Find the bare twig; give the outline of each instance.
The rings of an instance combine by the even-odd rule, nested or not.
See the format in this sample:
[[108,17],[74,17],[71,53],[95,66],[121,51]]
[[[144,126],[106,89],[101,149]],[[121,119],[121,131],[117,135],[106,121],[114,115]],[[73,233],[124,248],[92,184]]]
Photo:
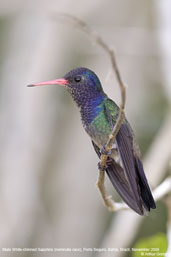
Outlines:
[[153,191],[153,196],[156,201],[160,200],[161,199],[170,192],[171,192],[171,176],[167,178]]
[[[171,176],[169,176],[156,188],[155,189],[152,193],[155,201],[158,201],[162,199],[171,192]],[[105,204],[109,207],[109,210],[113,211],[128,210],[132,210],[123,202],[114,202],[108,195],[108,197],[104,199]],[[102,185],[100,184],[101,188],[102,187],[100,192],[104,190],[105,190],[105,186],[104,188],[102,183]],[[98,177],[103,176],[104,173],[103,173]],[[105,177],[101,177],[101,180],[105,179],[103,178]],[[104,192],[104,196],[106,193],[107,192]],[[114,207],[113,208],[113,209],[110,208]]]
[[99,174],[97,183],[96,184],[99,189],[100,192],[103,199],[104,203],[108,208],[111,211],[115,211],[115,203],[112,199],[111,196],[108,195],[106,189],[104,185],[105,174],[104,171],[100,170],[99,169]]
[[[67,14],[61,14],[60,12],[60,16],[67,18],[72,22],[82,31],[89,35],[92,40],[98,45],[103,48],[109,57],[111,61],[113,70],[115,74],[120,88],[121,94],[121,102],[119,114],[115,125],[113,129],[105,146],[105,151],[106,153],[110,151],[115,140],[115,138],[121,126],[124,116],[124,111],[126,99],[126,93],[125,86],[122,80],[118,66],[116,60],[114,50],[110,48],[102,38],[101,36],[97,34],[97,32],[92,30],[85,22],[79,19],[74,16]],[[98,181],[97,182],[97,186],[99,189],[105,204],[108,208],[110,210],[114,211],[115,209],[115,204],[111,197],[107,195],[107,192],[104,185],[104,181],[105,175],[103,169],[105,167],[108,156],[107,154],[103,153],[101,156]]]
[[[97,33],[97,32],[92,30],[85,22],[79,19],[74,16],[67,14],[59,14],[62,16],[69,19],[79,28],[87,34],[88,34],[93,41],[105,50],[105,51],[108,55],[111,61],[113,70],[114,71],[120,88],[121,94],[121,101],[120,110],[116,124],[113,129],[112,133],[109,136],[108,142],[107,143],[105,147],[105,151],[108,152],[111,150],[113,143],[122,123],[124,115],[124,111],[126,99],[126,96],[125,87],[120,74],[118,66],[116,60],[114,50],[109,47]],[[119,203],[113,201],[111,197],[112,196],[108,196],[106,189],[104,185],[105,175],[104,171],[101,169],[104,168],[105,167],[107,159],[107,154],[102,154],[101,157],[99,173],[97,184],[97,188],[98,187],[105,204],[111,212],[112,211],[117,211],[125,209],[130,209],[126,204],[121,202]],[[164,182],[159,185],[153,192],[153,194],[155,201],[157,201],[164,197],[166,195],[171,191],[171,177],[168,177]]]

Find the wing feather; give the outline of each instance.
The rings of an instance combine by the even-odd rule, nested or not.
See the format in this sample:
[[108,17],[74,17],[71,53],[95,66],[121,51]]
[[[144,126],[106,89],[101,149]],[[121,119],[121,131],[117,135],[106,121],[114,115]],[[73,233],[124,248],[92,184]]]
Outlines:
[[[123,169],[119,164],[115,162],[115,160],[109,157],[108,158],[106,172],[113,185],[118,193],[121,197],[127,204],[132,209],[139,214],[142,215],[144,214],[143,210],[137,205],[137,201],[135,199],[134,195],[132,191],[125,175],[125,171]],[[92,143],[97,154],[100,159],[100,150],[96,144],[92,141]]]
[[141,195],[139,183],[139,181],[136,170],[134,157],[133,150],[133,139],[131,133],[127,124],[125,123],[124,125],[123,123],[116,137],[116,140],[117,146],[121,159],[125,171],[125,175],[127,179],[127,183],[128,183],[131,190],[132,190],[133,196],[141,212],[143,212]]
[[[113,185],[124,201],[135,211],[139,214],[142,215],[146,214],[146,211],[150,211],[150,208],[156,208],[155,203],[148,184],[140,158],[138,153],[136,154],[134,150],[133,137],[132,130],[129,124],[126,119],[125,119],[116,137],[115,144],[116,142],[117,149],[121,159],[122,167],[115,161],[113,156],[108,157],[108,163],[106,171]],[[108,99],[104,106],[105,113],[112,130],[116,122],[118,107],[112,100]],[[98,146],[93,142],[94,148],[100,159],[100,150]]]

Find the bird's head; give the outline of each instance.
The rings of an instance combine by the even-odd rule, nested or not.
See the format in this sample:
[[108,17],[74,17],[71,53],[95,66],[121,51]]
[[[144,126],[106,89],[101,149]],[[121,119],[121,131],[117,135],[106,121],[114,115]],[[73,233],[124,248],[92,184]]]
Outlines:
[[79,106],[83,105],[92,100],[96,100],[99,99],[99,100],[105,96],[100,82],[96,74],[92,71],[86,68],[80,67],[82,68],[77,68],[72,70],[69,72],[62,78],[54,80],[37,83],[28,86],[33,86],[54,85],[60,85],[65,86]]

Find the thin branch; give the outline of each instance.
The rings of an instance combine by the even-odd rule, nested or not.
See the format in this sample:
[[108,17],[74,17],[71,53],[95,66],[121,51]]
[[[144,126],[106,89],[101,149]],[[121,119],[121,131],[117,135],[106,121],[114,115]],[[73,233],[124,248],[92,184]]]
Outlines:
[[[171,192],[171,176],[169,176],[156,188],[155,189],[152,193],[155,201],[158,201],[162,199]],[[116,211],[125,210],[132,210],[123,202],[114,202],[108,195],[108,197],[104,199],[105,204],[108,205],[109,210],[113,211],[114,209],[115,213]],[[113,209],[109,206],[110,205],[114,206],[113,207]],[[102,187],[102,191],[106,189]],[[102,180],[105,178],[101,177]],[[102,174],[99,175],[102,176]],[[105,191],[104,194],[106,193]],[[108,202],[109,200],[109,204]]]
[[[69,19],[80,29],[90,36],[91,39],[97,44],[105,50],[105,51],[108,55],[111,61],[113,70],[114,71],[120,88],[121,94],[121,101],[120,110],[117,121],[114,127],[112,132],[109,136],[109,138],[105,147],[106,152],[110,151],[114,142],[116,136],[119,130],[123,120],[126,97],[125,87],[120,74],[118,66],[116,60],[114,50],[109,47],[97,33],[97,32],[92,30],[85,22],[79,19],[74,16],[67,14],[59,14],[62,16]],[[101,169],[104,168],[105,167],[107,159],[107,154],[102,154],[100,164],[99,175],[97,183],[97,187],[98,187],[105,204],[111,212],[112,211],[117,211],[121,210],[130,209],[125,203],[119,202],[114,202],[111,198],[111,196],[108,196],[106,189],[104,185],[105,175],[104,171]],[[161,199],[165,196],[170,192],[171,192],[171,177],[169,177],[161,183],[153,192],[153,194],[155,201],[157,201]]]
[[[102,38],[101,36],[97,34],[97,32],[93,30],[83,21],[74,16],[68,14],[60,13],[59,15],[70,20],[72,22],[82,31],[89,35],[90,38],[106,52],[111,61],[112,67],[119,85],[121,93],[121,102],[119,114],[115,125],[113,129],[105,146],[105,151],[103,152],[110,152],[110,151],[115,140],[115,138],[121,126],[124,116],[124,111],[126,99],[126,93],[125,86],[121,77],[121,76],[116,60],[114,50],[110,48]],[[115,203],[111,198],[111,197],[107,195],[107,192],[104,185],[104,181],[105,175],[103,169],[105,168],[108,155],[104,153],[101,156],[99,168],[99,175],[97,183],[97,187],[98,187],[105,204],[108,208],[110,210],[114,211],[115,209]]]
[[103,199],[105,205],[108,207],[109,211],[115,211],[116,205],[115,207],[115,202],[113,200],[109,194],[108,196],[104,183],[105,175],[104,171],[100,170],[99,169],[99,174],[97,183],[96,184],[99,189],[100,192]]
[[156,201],[160,200],[161,199],[170,192],[171,192],[171,176],[167,178],[153,191],[153,196]]

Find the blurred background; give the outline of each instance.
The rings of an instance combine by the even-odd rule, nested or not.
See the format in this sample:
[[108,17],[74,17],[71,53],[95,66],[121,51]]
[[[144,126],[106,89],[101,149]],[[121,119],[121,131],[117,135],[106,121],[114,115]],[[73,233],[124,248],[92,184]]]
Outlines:
[[[99,76],[105,91],[113,100],[120,104],[120,91],[113,73],[109,59],[105,52],[84,33],[76,28],[69,20],[59,18],[58,13],[66,13],[71,14],[85,21],[94,30],[101,35],[108,45],[114,48],[122,77],[127,86],[127,92],[126,115],[133,127],[143,155],[146,172],[151,188],[154,189],[169,174],[170,150],[171,141],[169,140],[171,131],[169,113],[171,98],[171,74],[169,70],[171,66],[171,20],[170,16],[171,4],[168,0],[141,1],[131,0],[96,0],[92,1],[64,0],[47,0],[27,1],[22,0],[4,1],[0,0],[0,141],[1,148],[0,159],[0,238],[1,256],[19,256],[16,251],[6,253],[2,248],[52,248],[90,248],[82,253],[85,257],[112,256],[141,256],[136,252],[129,251],[108,252],[91,251],[91,248],[97,248],[157,247],[161,246],[160,251],[165,252],[167,248],[167,226],[169,222],[168,205],[170,198],[157,202],[157,209],[151,212],[148,217],[142,218],[130,211],[121,211],[117,213],[110,213],[104,206],[96,185],[98,173],[97,165],[98,159],[93,149],[90,139],[83,130],[78,110],[67,91],[63,88],[56,86],[36,88],[26,88],[27,84],[61,77],[71,69],[81,66],[90,68]],[[46,256],[56,256],[81,255],[73,252],[46,252]],[[105,184],[115,200],[120,201],[107,178]],[[22,252],[21,256],[28,256],[29,252]],[[37,256],[42,256],[42,252],[36,252]]]

